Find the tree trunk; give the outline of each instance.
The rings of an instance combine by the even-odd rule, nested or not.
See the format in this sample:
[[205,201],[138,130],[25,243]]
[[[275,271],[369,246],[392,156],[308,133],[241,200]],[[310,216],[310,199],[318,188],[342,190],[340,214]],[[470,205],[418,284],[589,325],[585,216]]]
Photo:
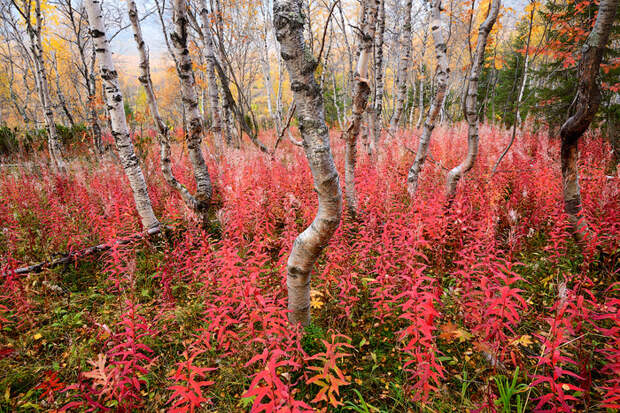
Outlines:
[[[96,105],[96,84],[95,73],[96,53],[94,44],[93,44],[89,70],[85,80],[86,80],[88,92],[88,98],[89,122],[91,125],[91,130],[93,138],[93,146],[96,153],[100,155],[104,152],[101,127],[100,127]],[[84,61],[85,69],[87,68],[86,64]]]
[[343,134],[345,142],[345,195],[347,206],[347,212],[352,218],[356,217],[358,208],[357,201],[357,196],[355,186],[355,172],[357,156],[357,139],[359,135],[363,115],[366,109],[370,92],[369,75],[369,61],[371,56],[374,39],[378,0],[365,0],[362,13],[366,15],[359,40],[359,54],[355,77],[355,82],[353,96],[353,105],[351,118],[347,127]]
[[425,75],[424,64],[424,58],[426,50],[426,44],[428,36],[428,24],[426,24],[423,41],[422,50],[420,56],[419,68],[420,72],[419,93],[419,112],[418,119],[416,125],[416,129],[420,129],[422,125],[423,120],[424,116],[424,79]]
[[30,12],[27,13],[26,27],[31,41],[31,47],[36,74],[40,101],[42,106],[48,131],[48,148],[52,162],[60,173],[66,173],[66,164],[64,159],[62,146],[56,128],[55,120],[49,92],[49,84],[43,56],[42,35],[41,36],[42,24],[41,4],[40,0],[35,0],[35,27],[30,20]]
[[222,126],[219,111],[219,97],[218,86],[215,71],[215,55],[210,25],[210,17],[207,9],[206,0],[200,0],[200,15],[202,20],[204,41],[204,51],[205,59],[207,63],[206,68],[206,74],[208,81],[208,93],[210,102],[212,121],[212,128],[216,147],[220,148],[223,142],[222,133]]
[[444,27],[445,23],[442,18],[441,13],[441,0],[433,0],[431,8],[432,19],[431,24],[431,29],[433,38],[437,61],[436,77],[437,85],[435,93],[424,127],[422,135],[420,139],[415,159],[409,171],[407,180],[408,190],[411,197],[415,196],[417,190],[419,175],[426,158],[432,132],[435,127],[435,123],[441,107],[446,90],[449,73],[450,71],[447,56],[447,46],[445,38]]
[[379,9],[377,13],[377,19],[375,35],[375,87],[374,106],[372,116],[373,116],[372,123],[374,123],[373,134],[373,139],[370,144],[370,151],[375,154],[378,149],[381,136],[383,123],[382,120],[383,107],[384,85],[384,69],[383,54],[385,23],[385,0],[380,0],[379,5]]
[[119,87],[118,74],[114,67],[108,41],[106,38],[105,29],[103,22],[101,5],[99,0],[87,0],[84,2],[91,28],[90,32],[98,54],[101,77],[103,83],[107,108],[109,113],[112,132],[120,157],[121,163],[128,178],[133,194],[137,210],[139,214],[144,228],[148,229],[158,227],[159,223],[153,211],[145,179],[135,154],[125,116],[123,97]]
[[208,221],[208,209],[212,194],[212,186],[210,177],[201,148],[203,128],[203,120],[199,110],[195,86],[195,79],[190,55],[188,47],[188,30],[187,5],[185,0],[174,0],[173,4],[175,29],[170,35],[174,52],[178,61],[177,70],[181,83],[181,89],[183,106],[188,117],[188,132],[186,136],[186,143],[190,162],[192,166],[197,187],[194,197],[196,201],[196,211],[204,223]]
[[171,166],[171,154],[169,129],[163,120],[160,114],[156,96],[154,92],[150,71],[150,62],[143,38],[136,4],[134,0],[128,1],[128,12],[138,50],[140,75],[138,79],[144,88],[150,110],[158,130],[158,138],[160,145],[161,167],[163,176],[168,184],[178,192],[188,207],[197,212],[198,203],[189,190],[174,177]]
[[455,195],[458,182],[464,174],[468,172],[474,166],[478,153],[479,136],[478,125],[478,112],[477,108],[478,96],[478,85],[480,75],[484,61],[485,49],[489,35],[497,19],[499,12],[501,0],[493,0],[488,11],[487,17],[480,26],[478,34],[476,49],[471,66],[471,69],[466,89],[466,96],[464,104],[464,114],[468,124],[468,152],[466,157],[461,164],[454,168],[448,173],[447,182],[447,197],[450,201]]
[[413,123],[415,111],[415,100],[417,92],[416,84],[414,79],[411,84],[411,88],[412,92],[411,94],[412,100],[411,105],[409,109],[409,112],[408,127],[413,128]]
[[294,243],[287,265],[287,275],[289,319],[292,324],[300,323],[305,326],[310,323],[310,273],[317,258],[332,236],[339,224],[342,207],[342,198],[338,175],[330,149],[329,130],[325,122],[322,92],[319,88],[314,75],[318,63],[306,49],[303,35],[305,18],[301,8],[301,0],[287,0],[274,2],[274,26],[276,30],[276,37],[281,46],[281,55],[287,67],[296,104],[300,131],[303,139],[303,144],[312,174],[319,201],[317,214],[311,225],[298,236]]
[[410,63],[411,49],[412,25],[412,19],[411,15],[412,9],[412,0],[407,0],[404,11],[405,15],[404,25],[402,29],[401,37],[400,54],[401,58],[398,65],[396,84],[396,91],[397,95],[393,115],[390,122],[390,131],[393,135],[399,126],[405,106],[405,101],[407,94],[407,90],[408,68]]
[[73,117],[68,107],[68,105],[60,84],[60,74],[58,68],[57,58],[54,53],[52,57],[54,64],[55,74],[56,88],[58,99],[61,106],[64,114],[68,121],[71,128],[75,128],[75,122]]
[[578,149],[579,139],[590,125],[600,105],[601,95],[598,84],[598,78],[601,60],[612,28],[619,0],[601,0],[597,17],[593,28],[582,47],[582,55],[578,67],[577,76],[579,83],[575,100],[575,112],[562,126],[560,131],[561,139],[561,160],[563,184],[563,194],[565,209],[572,227],[573,233],[578,240],[582,240],[588,231],[587,223],[579,216],[582,208],[579,182],[578,161],[579,156]]

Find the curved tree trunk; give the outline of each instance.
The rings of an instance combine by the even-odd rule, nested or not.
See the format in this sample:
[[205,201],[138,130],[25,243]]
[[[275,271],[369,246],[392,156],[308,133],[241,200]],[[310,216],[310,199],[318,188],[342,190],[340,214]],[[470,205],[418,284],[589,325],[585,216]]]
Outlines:
[[179,193],[188,207],[193,210],[197,209],[197,201],[191,194],[188,189],[175,178],[172,172],[171,163],[171,151],[170,144],[169,129],[163,120],[160,114],[156,96],[154,92],[150,71],[150,64],[148,55],[143,38],[136,4],[134,0],[128,1],[128,12],[138,50],[140,75],[138,79],[144,88],[150,110],[158,130],[158,138],[160,145],[161,167],[163,175],[167,183]]
[[289,319],[291,323],[306,325],[310,323],[310,273],[317,258],[332,236],[339,224],[342,206],[342,198],[338,175],[330,149],[329,130],[325,122],[322,92],[318,86],[314,74],[318,63],[306,48],[303,38],[305,18],[300,0],[287,0],[274,2],[274,26],[276,30],[276,37],[281,46],[281,55],[287,67],[296,104],[300,131],[303,139],[303,144],[312,174],[319,201],[317,214],[311,225],[298,236],[294,243],[287,265],[287,275]]
[[355,186],[355,171],[357,156],[357,139],[359,135],[363,115],[366,109],[370,92],[369,71],[368,69],[371,56],[374,39],[378,0],[365,0],[363,4],[364,9],[361,13],[366,15],[360,36],[359,43],[358,61],[355,76],[355,81],[353,97],[353,105],[351,118],[347,127],[343,134],[345,142],[345,196],[347,204],[347,211],[351,217],[355,217],[357,213],[357,196]]
[[471,66],[470,74],[467,82],[466,96],[464,104],[464,114],[468,124],[468,152],[466,157],[461,164],[454,168],[448,173],[446,190],[448,199],[452,199],[455,195],[458,182],[464,174],[468,172],[474,166],[478,153],[479,136],[478,127],[478,112],[477,108],[478,96],[478,86],[479,78],[484,60],[485,50],[489,35],[497,19],[499,12],[501,0],[493,0],[491,4],[486,18],[480,26],[478,34],[476,49]]
[[437,86],[430,109],[425,122],[423,132],[419,142],[418,148],[414,162],[409,171],[407,179],[408,193],[413,197],[417,191],[419,175],[422,167],[426,159],[428,148],[437,117],[440,111],[446,90],[449,73],[449,68],[447,56],[447,46],[445,38],[445,23],[442,18],[441,13],[441,0],[433,0],[431,8],[431,28],[435,49],[437,61],[436,78]]
[[613,24],[619,0],[601,0],[597,17],[593,28],[582,47],[582,55],[578,67],[577,75],[579,83],[575,100],[575,112],[562,126],[560,131],[561,139],[561,158],[564,205],[575,236],[580,241],[587,233],[587,223],[581,219],[580,214],[582,208],[579,181],[579,173],[577,165],[579,156],[578,149],[579,139],[590,125],[600,105],[601,95],[598,84],[599,70],[603,55]]
[[412,0],[407,0],[404,11],[405,15],[404,25],[402,29],[400,51],[401,58],[398,65],[396,84],[396,91],[397,95],[393,115],[390,122],[390,129],[391,135],[395,133],[400,123],[405,105],[405,100],[407,96],[407,90],[408,68],[410,63],[412,28],[412,19],[411,15],[412,9]]
[[112,132],[125,173],[128,178],[133,194],[137,210],[139,214],[144,228],[148,229],[158,227],[159,223],[153,211],[145,179],[135,154],[125,116],[123,97],[119,87],[118,74],[114,67],[108,41],[106,37],[101,5],[99,0],[84,0],[91,28],[90,32],[94,43],[98,57],[107,108],[109,113]]
[[212,186],[210,176],[203,155],[201,147],[203,128],[203,120],[199,110],[195,86],[195,79],[190,55],[188,47],[188,20],[185,0],[174,0],[173,4],[175,29],[170,35],[174,52],[178,61],[177,70],[181,83],[181,89],[183,105],[187,114],[189,123],[186,141],[189,157],[193,170],[197,188],[194,197],[196,201],[196,211],[203,221],[207,222],[208,209],[212,194]]

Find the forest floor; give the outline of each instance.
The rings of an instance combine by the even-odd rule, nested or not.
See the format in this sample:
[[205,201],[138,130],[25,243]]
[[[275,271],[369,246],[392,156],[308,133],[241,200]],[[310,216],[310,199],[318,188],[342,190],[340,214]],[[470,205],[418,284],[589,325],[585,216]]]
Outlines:
[[[542,134],[524,132],[494,177],[489,172],[510,135],[495,126],[482,126],[478,166],[461,182],[453,207],[445,208],[445,169],[457,164],[465,152],[465,127],[437,128],[416,200],[408,197],[405,181],[416,133],[404,131],[383,146],[378,159],[369,158],[361,146],[357,182],[361,214],[355,222],[346,217],[316,265],[312,280],[312,324],[303,331],[286,322],[286,261],[294,238],[313,218],[317,200],[302,149],[285,143],[274,160],[256,151],[227,149],[219,161],[207,160],[216,188],[211,226],[198,230],[191,213],[160,176],[157,145],[144,143],[140,151],[156,214],[172,229],[161,235],[111,248],[108,252],[36,274],[17,275],[14,269],[136,233],[140,225],[122,169],[111,159],[99,161],[89,155],[76,156],[67,176],[56,176],[38,161],[26,168],[4,168],[0,183],[0,411],[160,411],[298,411],[315,410],[367,412],[562,411],[612,411],[620,406],[620,289],[618,283],[620,243],[620,188],[618,176],[608,177],[609,147],[596,133],[584,138],[580,162],[584,215],[592,232],[581,246],[570,237],[562,205],[558,144]],[[172,162],[175,175],[192,188],[191,171],[179,145]],[[334,132],[333,144],[337,167],[343,172],[343,145]]]

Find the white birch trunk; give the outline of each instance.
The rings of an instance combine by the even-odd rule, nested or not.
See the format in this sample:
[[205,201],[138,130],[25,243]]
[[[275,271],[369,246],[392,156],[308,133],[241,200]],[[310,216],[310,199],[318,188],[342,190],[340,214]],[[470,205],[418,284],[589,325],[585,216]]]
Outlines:
[[303,35],[305,19],[300,0],[274,1],[274,26],[276,30],[276,37],[281,46],[281,55],[288,70],[297,110],[300,131],[303,139],[303,145],[312,174],[319,201],[317,214],[311,225],[298,236],[294,243],[287,265],[287,275],[289,319],[293,324],[300,323],[306,326],[310,321],[310,273],[317,258],[329,241],[340,223],[342,200],[339,179],[330,148],[329,130],[325,122],[322,92],[318,86],[315,77],[317,62],[306,48]]
[[407,93],[407,87],[408,69],[410,62],[411,51],[412,23],[411,13],[412,11],[412,0],[407,0],[405,6],[405,21],[402,29],[400,51],[401,58],[398,65],[396,84],[396,92],[397,96],[393,114],[390,124],[390,133],[394,134],[399,126],[405,106],[405,101]]
[[188,207],[194,211],[197,207],[197,202],[186,187],[177,180],[172,173],[171,160],[171,154],[169,130],[162,118],[160,114],[156,96],[153,87],[150,71],[150,63],[142,33],[137,8],[134,0],[128,1],[128,12],[138,50],[140,75],[138,79],[144,88],[150,110],[158,131],[158,138],[160,145],[161,167],[162,173],[167,183],[178,192]]
[[424,58],[426,50],[426,44],[428,36],[428,23],[425,29],[423,41],[422,50],[420,56],[419,66],[420,70],[419,93],[419,112],[418,119],[416,124],[416,128],[419,129],[422,125],[423,120],[424,116],[424,79],[425,74],[424,67]]
[[215,55],[212,35],[211,34],[211,26],[209,21],[210,17],[207,8],[206,0],[200,0],[200,14],[203,26],[204,46],[205,46],[204,53],[207,64],[206,69],[206,74],[208,81],[208,91],[212,121],[212,128],[216,146],[219,150],[223,144],[222,125],[219,109],[219,91],[215,71]]
[[374,109],[372,114],[374,126],[373,131],[373,139],[370,145],[370,150],[374,155],[377,152],[383,127],[383,120],[382,122],[383,110],[384,82],[384,70],[383,53],[385,26],[385,0],[380,0],[375,33],[375,88]]
[[125,173],[128,178],[133,194],[137,210],[139,214],[144,228],[148,229],[158,227],[159,223],[153,211],[145,179],[134,151],[125,115],[123,97],[119,87],[118,74],[112,62],[112,57],[103,22],[101,4],[99,0],[86,0],[84,2],[91,28],[90,32],[94,43],[99,62],[107,109],[109,113],[112,132]]
[[212,194],[212,186],[210,177],[201,149],[203,129],[203,121],[199,108],[195,85],[195,80],[191,57],[188,47],[188,28],[187,5],[185,0],[173,0],[175,30],[170,35],[174,54],[178,62],[177,69],[178,75],[181,81],[181,90],[183,105],[188,118],[188,132],[186,136],[186,144],[188,149],[189,159],[192,166],[197,188],[194,197],[196,201],[196,210],[204,224],[208,218],[208,209]]
[[437,61],[436,77],[437,85],[434,97],[427,117],[424,126],[423,132],[419,142],[418,148],[414,162],[409,171],[407,180],[408,192],[413,198],[417,190],[420,171],[426,159],[431,136],[441,107],[446,90],[449,73],[450,71],[447,56],[447,47],[445,35],[445,23],[442,18],[441,11],[441,0],[433,0],[431,8],[431,28],[435,49]]
[[345,195],[347,206],[347,212],[353,219],[357,214],[358,207],[355,185],[355,172],[357,156],[357,139],[359,135],[363,115],[366,109],[370,92],[369,77],[369,61],[372,53],[372,49],[374,41],[375,27],[378,0],[366,0],[363,4],[366,14],[359,41],[359,54],[355,77],[352,114],[347,127],[343,134],[345,142]]
[[[36,75],[40,102],[43,109],[45,121],[48,131],[48,149],[52,162],[60,173],[66,173],[66,164],[63,155],[62,146],[56,128],[55,120],[49,90],[49,83],[43,55],[42,34],[41,36],[42,24],[41,4],[40,0],[35,0],[35,28],[30,21],[25,22],[31,43],[31,47]],[[30,13],[27,13],[27,18],[30,19]]]
[[486,18],[480,26],[478,36],[475,54],[472,63],[469,77],[467,85],[467,89],[464,107],[465,116],[468,123],[468,152],[466,157],[461,164],[454,168],[448,173],[447,180],[447,198],[450,200],[455,196],[457,184],[463,175],[473,168],[478,154],[479,135],[478,128],[478,111],[477,107],[478,95],[478,84],[480,75],[484,61],[484,55],[488,37],[497,19],[500,7],[501,0],[493,0],[491,4]]

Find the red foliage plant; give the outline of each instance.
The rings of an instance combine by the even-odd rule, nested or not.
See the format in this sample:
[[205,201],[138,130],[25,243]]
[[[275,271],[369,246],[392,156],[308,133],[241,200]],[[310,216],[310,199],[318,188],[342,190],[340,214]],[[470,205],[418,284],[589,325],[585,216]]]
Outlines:
[[[604,393],[601,405],[616,409],[619,401],[617,288],[598,292],[595,282],[568,274],[579,265],[569,262],[574,247],[565,228],[562,207],[557,143],[525,130],[496,175],[489,179],[489,172],[510,134],[490,125],[480,125],[480,152],[476,166],[463,181],[449,212],[442,194],[445,168],[457,164],[465,152],[465,127],[438,128],[430,149],[435,162],[425,166],[416,200],[409,199],[404,182],[413,155],[404,149],[409,137],[395,137],[390,145],[383,145],[376,159],[360,155],[356,180],[360,213],[356,222],[345,219],[317,264],[311,287],[322,300],[312,306],[315,323],[332,336],[322,337],[325,351],[308,355],[301,344],[304,332],[288,323],[286,315],[286,261],[295,237],[314,218],[316,198],[304,154],[294,146],[284,144],[274,161],[256,152],[225,149],[219,163],[208,160],[216,188],[217,222],[207,231],[193,227],[194,216],[161,178],[157,149],[150,150],[143,168],[159,218],[182,229],[158,255],[156,269],[146,277],[158,284],[151,304],[156,310],[147,321],[135,297],[119,305],[119,315],[90,370],[80,374],[78,381],[66,387],[67,409],[127,411],[146,407],[146,378],[161,361],[159,347],[148,344],[174,334],[187,334],[174,312],[189,303],[199,305],[195,329],[173,356],[174,372],[168,378],[166,406],[175,411],[196,411],[219,402],[210,390],[216,385],[221,363],[248,375],[241,396],[253,411],[309,411],[339,404],[338,392],[354,386],[341,369],[357,357],[344,336],[354,337],[357,330],[369,336],[384,328],[395,333],[386,341],[393,349],[393,362],[403,368],[407,395],[418,403],[430,403],[451,374],[443,363],[439,328],[442,322],[453,320],[467,328],[492,367],[516,368],[529,364],[505,354],[511,343],[526,332],[534,337],[541,353],[521,355],[538,368],[525,371],[536,392],[536,410],[554,411],[585,407],[588,398],[575,396],[576,392],[590,392],[594,368]],[[140,226],[122,170],[112,162],[102,162],[97,170],[77,164],[70,175],[58,177],[46,169],[0,176],[0,287],[0,323],[20,331],[36,322],[37,303],[24,292],[25,277],[14,274],[18,266],[48,258],[41,251],[66,252],[136,232]],[[582,142],[583,212],[591,230],[578,270],[584,273],[606,264],[614,275],[613,257],[620,243],[620,195],[616,179],[605,178],[603,166],[609,155],[600,139],[593,135]],[[136,253],[130,248],[115,248],[105,256],[104,273],[113,293],[131,298],[136,285]],[[609,361],[605,367],[586,361],[587,336],[595,330],[606,336],[595,353]],[[552,302],[541,301],[528,291],[555,277],[563,287]],[[191,174],[181,150],[174,147],[173,171],[180,181],[192,188]],[[343,143],[333,139],[337,167],[342,171]],[[59,392],[51,378],[41,389]],[[481,404],[492,404],[493,383],[486,387],[491,394]],[[538,335],[532,324],[549,331]]]

